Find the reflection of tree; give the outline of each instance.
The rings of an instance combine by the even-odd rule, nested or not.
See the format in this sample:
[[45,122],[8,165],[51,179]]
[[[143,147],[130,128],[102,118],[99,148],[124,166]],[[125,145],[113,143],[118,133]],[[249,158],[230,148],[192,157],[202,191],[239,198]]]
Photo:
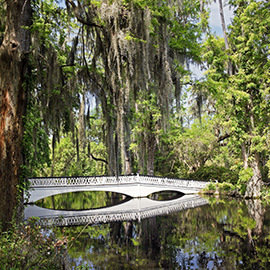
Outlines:
[[131,243],[131,241],[133,234],[133,222],[131,221],[126,221],[124,227],[125,225],[125,230],[126,244],[128,247]]
[[[254,262],[251,264],[258,269],[269,269],[270,267],[269,235],[270,236],[269,227],[264,226],[264,220],[266,209],[262,205],[261,201],[257,199],[253,200],[245,200],[248,210],[249,214],[256,223],[254,228],[249,234],[249,241],[248,246]],[[265,265],[265,267],[262,266]]]
[[254,229],[254,233],[257,235],[261,235],[263,227],[263,225],[265,209],[262,205],[261,201],[257,199],[253,200],[246,200],[245,202],[248,208],[249,215],[255,220],[256,224],[255,228]]
[[268,249],[263,248],[269,246],[266,236],[269,235],[269,228],[263,226],[264,216],[265,210],[262,206],[260,200],[249,200],[240,203],[240,207],[236,207],[237,205],[233,203],[231,204],[234,208],[236,213],[233,214],[231,219],[226,222],[216,222],[216,227],[221,234],[220,246],[225,252],[227,259],[223,261],[228,262],[227,258],[232,257],[233,263],[235,263],[237,269],[265,269],[262,265],[262,257],[269,267],[270,258]]
[[[59,194],[44,198],[36,202],[36,206],[37,205],[41,207],[52,209],[65,210],[77,210],[90,209],[113,205],[108,198],[112,196],[108,192],[102,191],[82,191],[80,192],[75,192]],[[121,197],[119,193],[118,196]]]
[[160,236],[157,227],[156,217],[153,217],[142,221],[141,225],[141,229],[139,237],[141,241],[142,248],[146,255],[149,255],[149,258],[153,259],[153,260],[158,258],[160,251]]
[[[118,222],[87,227],[70,249],[69,253],[74,262],[79,256],[82,262],[92,266],[96,269],[220,269],[268,269],[270,260],[269,241],[270,237],[269,228],[270,220],[265,217],[267,213],[264,207],[257,201],[215,200],[210,205],[184,211],[166,216],[159,216],[155,218],[144,220],[140,223],[136,221],[130,222]],[[80,227],[66,228],[66,232],[71,237],[77,235],[82,231]]]
[[[143,220],[142,220],[140,233],[139,237],[141,241],[142,247],[145,254],[149,256],[150,259],[155,260],[160,254],[160,236],[157,227],[156,217],[151,217],[151,218]],[[152,194],[150,195],[150,199],[158,200],[159,196],[158,192],[157,194]]]

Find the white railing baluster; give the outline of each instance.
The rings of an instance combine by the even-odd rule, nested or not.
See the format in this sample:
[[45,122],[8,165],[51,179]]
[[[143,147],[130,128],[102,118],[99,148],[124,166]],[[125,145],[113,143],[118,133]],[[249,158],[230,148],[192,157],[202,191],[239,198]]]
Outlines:
[[98,177],[94,176],[86,177],[65,177],[43,178],[29,179],[31,187],[35,188],[35,187],[66,186],[94,185],[117,184],[140,183],[145,184],[166,186],[183,187],[188,187],[196,189],[202,189],[209,183],[200,181],[168,178],[142,176],[137,173],[136,175],[126,176],[119,176],[118,178],[113,176],[104,176]]

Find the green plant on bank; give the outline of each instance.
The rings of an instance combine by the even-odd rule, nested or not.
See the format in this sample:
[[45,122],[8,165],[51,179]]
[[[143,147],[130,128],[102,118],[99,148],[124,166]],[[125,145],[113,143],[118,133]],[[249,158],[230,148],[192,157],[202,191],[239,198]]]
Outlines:
[[[216,191],[218,191],[220,196],[225,195],[235,195],[235,191],[237,195],[244,195],[246,188],[246,182],[241,182],[239,178],[238,184],[234,185],[232,183],[226,182],[219,183],[210,181],[208,185],[203,189],[203,193],[209,194],[213,194]],[[265,185],[262,189],[260,198],[263,204],[269,205],[270,201],[270,190],[269,186]],[[244,179],[246,179],[250,176],[246,175],[245,175]]]
[[2,270],[29,269],[61,269],[64,262],[64,257],[68,241],[67,237],[62,236],[58,239],[55,238],[54,228],[41,228],[38,224],[38,218],[33,218],[29,220],[28,224],[21,224],[17,226],[13,225],[9,231],[2,231],[0,227],[0,254],[1,268]]
[[233,192],[237,190],[238,190],[237,186],[227,182],[220,183],[211,181],[203,190],[204,193],[208,193],[212,194],[214,192],[218,191],[219,194],[224,195],[229,195]]
[[231,192],[237,190],[237,187],[236,186],[232,184],[227,182],[222,182],[224,183],[218,183],[218,188],[219,192],[224,192],[226,193]]
[[232,184],[228,182],[219,183],[217,182],[213,182],[211,181],[204,190],[204,192],[211,191],[218,191],[222,193],[226,193],[231,192],[237,190],[237,186]]
[[205,190],[206,192],[209,191],[215,191],[217,188],[217,183],[210,182],[207,186],[208,187],[204,188],[204,192]]
[[238,173],[237,171],[233,171],[225,167],[212,165],[210,166],[204,166],[200,167],[197,171],[188,175],[188,178],[193,179],[203,180],[206,181],[217,180],[219,183],[226,182],[233,184],[236,184],[238,180]]

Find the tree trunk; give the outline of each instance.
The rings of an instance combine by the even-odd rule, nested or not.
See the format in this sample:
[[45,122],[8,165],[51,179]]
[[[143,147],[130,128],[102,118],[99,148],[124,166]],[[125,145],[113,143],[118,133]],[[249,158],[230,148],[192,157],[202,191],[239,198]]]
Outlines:
[[154,161],[157,144],[157,140],[155,132],[155,125],[152,113],[150,113],[150,117],[148,130],[147,139],[147,175],[154,175]]
[[85,126],[85,96],[83,92],[81,99],[79,110],[79,132],[78,130],[79,136],[79,149],[83,152],[85,151],[86,143]]
[[[219,0],[219,5],[221,21],[221,24],[223,32],[224,39],[225,45],[226,50],[229,50],[229,46],[228,39],[226,31],[226,27],[224,15],[222,0]],[[232,75],[232,64],[230,60],[229,59],[228,66],[228,71],[229,75]]]
[[125,175],[130,175],[132,174],[132,170],[131,157],[129,149],[128,151],[128,146],[125,146],[125,154],[124,152],[125,156]]
[[[256,198],[260,197],[262,184],[263,185],[261,172],[260,167],[260,157],[259,153],[255,150],[252,154],[252,157],[250,163],[250,167],[251,167],[253,171],[253,175],[247,184],[246,190],[245,197],[252,198]],[[249,133],[252,137],[255,129],[255,123],[254,106],[253,101],[256,99],[252,93],[250,96],[250,105],[247,107],[250,118]]]
[[141,228],[142,228],[141,235],[139,236],[141,239],[141,243],[143,247],[143,249],[146,255],[148,255],[151,259],[155,259],[156,258],[160,255],[161,247],[160,237],[156,220],[156,217],[151,217],[151,218],[143,220],[142,219]]
[[[3,41],[0,48],[0,195],[0,222],[2,222],[3,228],[7,229],[14,213],[18,219],[19,215],[20,204],[18,199],[19,191],[18,186],[20,183],[23,162],[22,147],[23,131],[24,131],[22,119],[26,108],[26,77],[29,73],[28,62],[28,58],[26,52],[30,50],[30,35],[28,30],[22,26],[30,26],[31,22],[31,10],[30,1],[20,0],[15,1],[11,0],[7,0],[6,21],[6,27]],[[22,195],[19,201],[22,202]]]
[[253,175],[247,184],[246,193],[245,192],[245,197],[250,198],[257,198],[260,196],[261,188],[263,183],[262,181],[261,172],[259,166],[259,153],[256,152],[252,161],[251,162],[251,167],[253,171]]
[[133,222],[131,221],[127,221],[124,226],[125,226],[125,234],[126,242],[126,246],[129,246],[131,242],[133,230]]
[[149,135],[148,133],[147,148],[147,175],[154,175],[154,161],[156,149],[157,143],[156,139],[156,135],[151,133]]
[[[125,138],[124,151],[124,164],[125,169],[124,173],[125,175],[129,175],[132,174],[132,169],[131,154],[129,148],[130,150],[130,135],[131,137],[130,127],[129,123],[128,118],[129,117],[125,116],[124,121],[124,134]],[[126,114],[128,113],[130,112],[126,112]],[[125,110],[129,110],[129,107],[128,109]]]
[[226,27],[224,15],[222,0],[219,0],[220,18],[221,16],[221,24],[223,32],[225,44],[225,48],[228,49],[229,49],[228,38],[227,39]]
[[244,169],[247,169],[248,167],[248,156],[246,147],[245,142],[242,142],[241,145],[241,151],[244,164]]

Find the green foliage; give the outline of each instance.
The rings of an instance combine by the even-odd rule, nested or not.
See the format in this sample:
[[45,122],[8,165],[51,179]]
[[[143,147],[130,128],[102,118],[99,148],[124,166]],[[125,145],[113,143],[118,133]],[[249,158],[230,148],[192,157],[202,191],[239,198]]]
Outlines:
[[232,191],[236,190],[236,186],[231,183],[225,182],[221,183],[218,183],[218,189],[221,193],[223,192],[228,193]]
[[252,168],[246,168],[248,169],[244,169],[240,170],[239,175],[239,183],[244,183],[248,182],[253,175],[253,171]]
[[215,191],[217,188],[217,184],[216,184],[212,182],[210,182],[205,189],[206,190]]
[[[100,166],[100,164],[95,161],[91,159],[87,152],[80,150],[77,152],[76,144],[74,144],[72,137],[72,133],[67,136],[63,137],[57,145],[54,151],[53,164],[52,162],[54,176],[72,176],[95,175],[100,175],[104,173],[104,167]],[[100,149],[105,147],[101,143],[97,144],[93,142],[91,143],[92,153],[94,153]],[[47,174],[50,175],[50,168],[47,168]],[[98,157],[101,155],[97,154],[97,156]]]
[[220,167],[212,165],[213,166],[204,166],[199,168],[196,172],[192,173],[191,173],[187,176],[191,179],[196,179],[200,180],[209,181],[213,180],[213,181],[217,180],[219,183],[226,182],[233,184],[236,184],[238,180],[238,172],[229,170],[225,167]]
[[[170,132],[163,136],[163,140],[169,147],[172,152],[173,158],[183,164],[181,170],[185,169],[185,173],[187,173],[197,169],[205,165],[207,161],[212,160],[216,154],[218,145],[213,130],[213,124],[212,120],[207,117],[203,117],[201,121],[197,120],[196,119],[190,128],[186,128],[184,129],[178,126],[178,123],[176,119],[172,122]],[[175,164],[179,167],[179,162]],[[167,157],[170,157],[170,154],[167,154]]]
[[161,134],[163,130],[159,128],[161,127],[156,123],[160,123],[161,119],[162,116],[161,111],[157,103],[158,103],[158,98],[155,93],[151,93],[146,99],[145,96],[142,100],[138,100],[138,107],[140,107],[140,110],[135,113],[133,117],[137,120],[135,126],[132,131],[136,134],[140,134],[140,133],[148,131],[157,135]]
[[240,170],[239,175],[239,179],[237,183],[238,188],[239,187],[241,195],[242,194],[244,194],[246,190],[246,186],[247,182],[251,179],[254,173],[253,172],[252,168],[246,168],[248,169],[244,169]]
[[[53,45],[54,49],[58,50],[60,54],[59,59],[64,55],[60,47],[64,44],[65,38],[67,34],[66,30],[68,25],[71,23],[68,19],[66,10],[60,8],[55,1],[51,0],[47,0],[45,1],[36,1],[32,3],[32,7],[34,11],[33,14],[33,22],[31,28],[31,32],[38,36],[40,40],[47,48],[51,45]],[[35,40],[33,46],[37,46],[36,42],[39,40]],[[65,61],[61,63],[65,65]]]
[[[268,124],[270,120],[269,113],[269,69],[270,65],[269,50],[269,33],[268,29],[269,21],[269,2],[265,1],[244,1],[232,0],[230,3],[234,10],[235,15],[229,28],[229,38],[230,50],[225,51],[223,39],[209,35],[205,43],[205,48],[204,58],[209,66],[209,68],[206,74],[207,78],[205,85],[215,100],[215,106],[220,119],[230,134],[230,142],[234,149],[241,149],[242,153],[238,152],[238,158],[245,157],[249,167],[259,167],[258,155],[262,157],[269,152],[267,145],[267,141],[269,136],[268,129]],[[245,192],[245,184],[252,179],[250,172],[242,172],[239,181],[241,192]],[[231,66],[233,72],[229,74],[229,66]],[[261,178],[260,172],[256,177]]]
[[[26,185],[25,179],[31,177],[36,177],[42,175],[44,172],[44,166],[50,166],[50,157],[49,138],[44,128],[44,121],[36,99],[34,85],[34,77],[27,77],[24,86],[28,92],[28,98],[27,103],[26,114],[23,118],[24,127],[23,142],[22,141],[23,147],[24,163],[22,166],[23,172],[21,176],[20,175],[22,185]],[[22,189],[27,189],[27,186],[23,186]]]
[[62,269],[61,262],[65,246],[68,242],[67,238],[63,237],[56,239],[54,235],[54,230],[51,228],[41,228],[38,224],[38,219],[33,218],[29,220],[29,224],[22,224],[15,228],[15,226],[6,232],[0,231],[0,253],[1,269],[5,270],[34,269]]
[[267,179],[269,179],[270,177],[270,169],[269,171],[270,165],[270,158],[267,162],[267,165],[266,163],[268,170],[265,172],[269,172],[265,175],[267,175]]
[[28,102],[28,109],[26,117],[24,118],[25,128],[23,143],[24,148],[24,152],[26,164],[24,165],[25,171],[25,175],[28,177],[34,177],[41,176],[44,172],[43,170],[45,165],[50,166],[50,155],[49,140],[48,136],[42,126],[43,121],[36,107],[32,106],[30,102]]
[[31,76],[27,78],[27,82],[25,86],[27,91],[27,110],[24,119],[25,132],[23,141],[25,162],[23,166],[23,178],[50,175],[45,169],[51,165],[51,151],[49,145],[49,137],[53,134],[56,139],[61,127],[61,123],[68,132],[70,129],[69,109],[73,108],[74,103],[72,95],[64,84],[66,81],[65,74],[70,75],[75,70],[65,69],[59,67],[67,64],[68,53],[71,49],[67,44],[65,47],[65,41],[67,37],[67,33],[66,29],[70,26],[72,19],[67,17],[67,12],[59,7],[54,1],[49,0],[47,1],[36,1],[31,3],[33,9],[32,24],[30,28],[32,39],[32,52],[29,58],[29,66],[31,69]]

